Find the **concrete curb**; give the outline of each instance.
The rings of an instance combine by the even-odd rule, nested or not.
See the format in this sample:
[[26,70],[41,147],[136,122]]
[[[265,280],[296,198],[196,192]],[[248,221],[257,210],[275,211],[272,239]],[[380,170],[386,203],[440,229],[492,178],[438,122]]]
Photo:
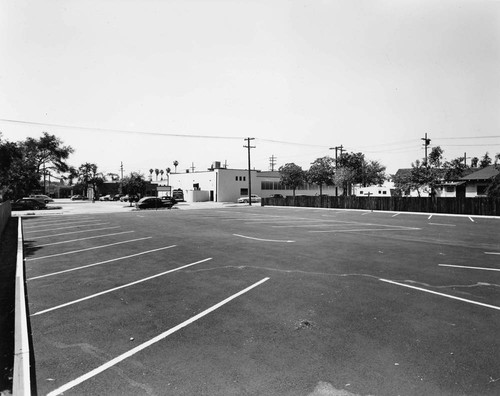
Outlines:
[[28,323],[26,307],[24,272],[23,237],[22,226],[22,219],[20,216],[18,222],[18,236],[15,287],[15,333],[14,356],[13,383],[13,395],[23,395],[27,396],[31,395],[30,370],[30,353],[28,331]]

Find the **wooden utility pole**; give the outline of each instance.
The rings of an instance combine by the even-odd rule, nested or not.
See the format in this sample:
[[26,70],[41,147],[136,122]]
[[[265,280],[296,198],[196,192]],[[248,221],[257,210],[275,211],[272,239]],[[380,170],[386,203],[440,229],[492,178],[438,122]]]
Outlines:
[[252,205],[251,196],[251,157],[250,152],[251,148],[255,148],[255,146],[250,146],[250,141],[255,139],[256,138],[252,138],[248,137],[249,138],[243,139],[247,141],[247,145],[243,146],[244,147],[248,149],[248,191],[249,203],[250,207]]

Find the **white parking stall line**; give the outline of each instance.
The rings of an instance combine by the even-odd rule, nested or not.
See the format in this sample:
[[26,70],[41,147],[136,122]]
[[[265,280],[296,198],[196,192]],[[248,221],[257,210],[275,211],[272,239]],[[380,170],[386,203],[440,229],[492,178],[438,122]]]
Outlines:
[[395,217],[401,214],[399,213],[397,213],[393,215],[390,217]]
[[469,218],[471,222],[475,222],[473,218],[471,216],[467,217]]
[[107,234],[88,237],[75,239],[71,240],[62,241],[44,244],[39,245],[29,246],[28,249],[38,248],[48,246],[56,245],[75,242],[86,240],[99,238],[117,235],[136,232],[134,231],[122,231],[122,232]]
[[456,227],[456,225],[454,224],[450,224],[434,223],[427,223],[430,225],[441,226]]
[[[301,224],[295,225],[297,224],[294,224],[290,225],[274,225],[270,227],[275,228],[305,228],[324,227],[331,227],[334,225],[330,224]],[[339,224],[343,226],[346,224]]]
[[497,310],[500,310],[500,307],[471,300],[442,293],[437,292],[430,290],[422,288],[401,283],[381,278],[378,280],[388,283],[408,288],[421,291],[432,294],[437,295],[448,298],[480,306]]
[[465,269],[483,270],[490,271],[500,271],[500,269],[499,268],[483,267],[465,266],[458,265],[444,264],[438,264],[438,266]]
[[48,238],[72,234],[82,233],[99,231],[120,228],[120,226],[114,226],[112,227],[106,227],[95,229],[82,230],[66,232],[57,234],[46,235],[42,236],[36,236],[36,240],[38,241],[40,239],[44,238]]
[[43,278],[57,275],[87,268],[105,264],[112,262],[123,260],[134,257],[163,250],[172,248],[178,245],[171,245],[169,246],[155,249],[130,255],[125,256],[107,260],[95,263],[82,266],[56,272],[38,276],[26,279],[29,281]]
[[500,252],[484,252],[485,254],[490,255],[500,255]]
[[429,215],[428,220],[430,220],[433,216],[434,215]]
[[140,238],[131,240],[123,241],[110,244],[93,247],[78,250],[67,252],[50,255],[39,257],[25,259],[25,261],[32,261],[55,257],[72,254],[79,253],[85,251],[93,250],[108,247],[126,243],[130,243],[133,242],[147,239],[151,239],[153,237],[143,237],[145,238]]
[[46,227],[49,225],[62,225],[80,223],[92,222],[99,221],[96,219],[84,219],[80,220],[69,220],[63,221],[41,222],[37,222],[38,225],[34,225],[28,226],[29,227],[23,226],[24,230],[30,230],[35,228]]
[[417,228],[407,227],[402,228],[398,227],[399,228],[372,228],[352,229],[330,230],[311,230],[307,232],[314,233],[325,233],[346,232],[356,232],[377,231],[406,231],[421,230],[421,228]]
[[63,304],[47,309],[37,312],[29,316],[35,316],[50,312],[61,308],[76,304],[80,302],[88,300],[106,294],[147,281],[158,277],[190,267],[213,259],[211,257],[206,259],[202,260],[179,267],[170,270],[136,281],[120,286],[97,293],[86,297],[71,301],[67,303]]
[[235,236],[243,238],[248,239],[265,242],[269,242],[286,243],[293,243],[296,241],[288,240],[280,240],[266,239],[258,238],[247,236],[242,235],[238,234],[232,234]]
[[108,222],[100,222],[102,223],[84,224],[80,225],[76,225],[65,227],[51,228],[39,230],[31,231],[30,231],[25,234],[31,234],[40,232],[55,231],[64,229],[68,229],[82,227],[88,227],[100,225],[111,224]]
[[267,277],[240,291],[214,305],[185,321],[170,329],[126,352],[100,366],[84,375],[79,377],[72,381],[48,393],[47,396],[54,396],[59,395],[71,389],[85,381],[97,375],[154,344],[198,320],[228,303],[262,284],[271,278]]

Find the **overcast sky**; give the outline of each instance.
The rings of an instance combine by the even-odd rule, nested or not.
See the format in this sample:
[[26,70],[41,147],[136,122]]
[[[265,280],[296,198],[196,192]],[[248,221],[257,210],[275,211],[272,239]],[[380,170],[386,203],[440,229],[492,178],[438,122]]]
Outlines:
[[441,145],[448,160],[464,154],[481,157],[488,150],[492,157],[500,151],[500,1],[321,0],[196,0],[46,0],[42,1],[0,0],[0,128],[4,139],[16,141],[48,131],[76,149],[69,162],[74,166],[94,161],[101,171],[118,173],[122,161],[125,173],[137,170],[149,175],[149,168],[173,168],[172,161],[179,161],[178,171],[207,169],[213,161],[226,162],[230,168],[247,168],[247,153],[244,138],[253,136],[252,167],[268,170],[271,156],[276,156],[276,167],[292,161],[306,169],[318,157],[335,154],[328,148],[343,145],[347,151],[364,152],[369,159],[378,160],[392,173],[424,155],[421,139],[427,132],[432,146]]

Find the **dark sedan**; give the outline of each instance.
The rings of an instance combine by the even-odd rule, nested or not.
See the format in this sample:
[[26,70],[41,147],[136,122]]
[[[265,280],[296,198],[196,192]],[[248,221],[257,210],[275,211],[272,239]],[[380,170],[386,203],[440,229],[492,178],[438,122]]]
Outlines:
[[165,200],[157,197],[143,197],[136,204],[137,208],[142,209],[153,208],[157,209],[167,207],[167,208],[171,208],[175,203],[176,202],[172,199]]
[[13,210],[34,210],[43,209],[47,208],[45,203],[33,198],[21,198],[11,204],[12,211]]

